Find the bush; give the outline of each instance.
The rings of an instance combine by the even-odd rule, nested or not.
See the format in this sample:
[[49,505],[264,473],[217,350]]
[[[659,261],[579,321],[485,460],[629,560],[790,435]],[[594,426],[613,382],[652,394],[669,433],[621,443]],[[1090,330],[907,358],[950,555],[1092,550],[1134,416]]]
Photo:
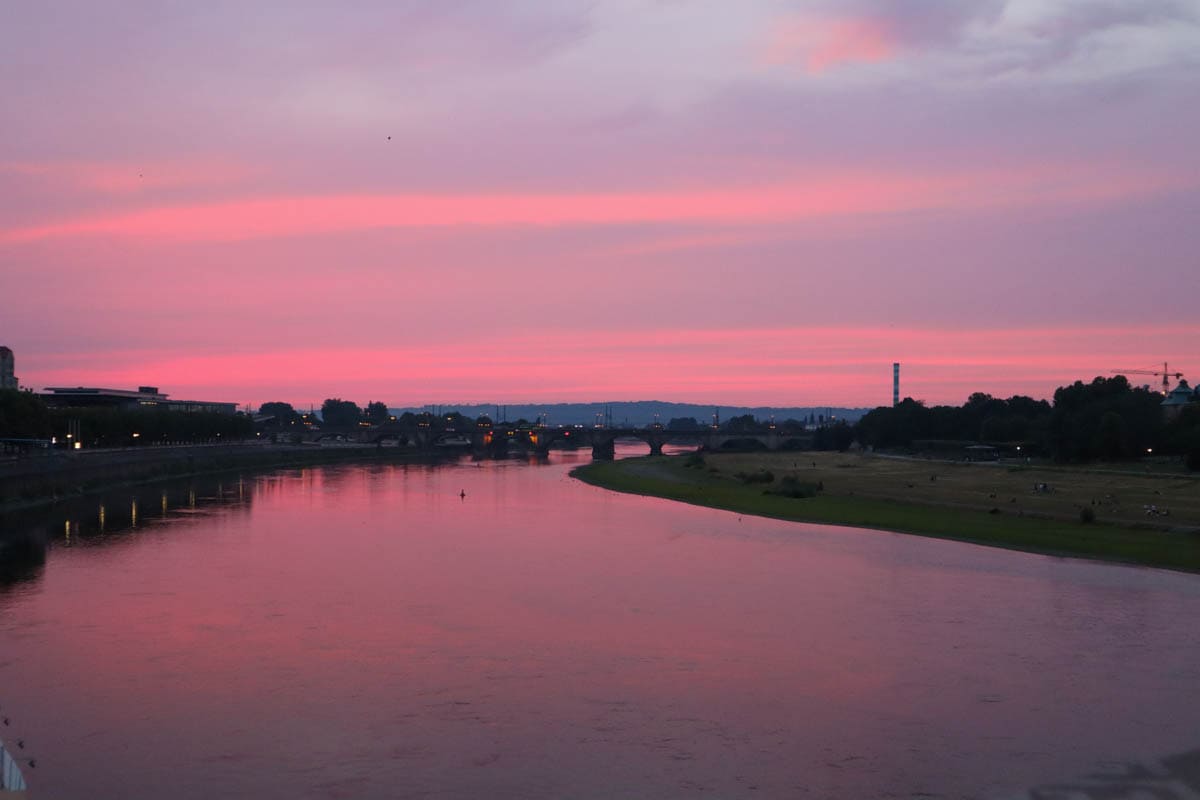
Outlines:
[[693,452],[684,460],[684,466],[690,468],[703,468],[706,464],[704,456],[698,452]]
[[761,483],[765,484],[774,482],[775,477],[771,471],[761,469],[753,473],[737,472],[733,476],[746,484]]
[[780,479],[779,486],[775,489],[767,490],[763,493],[793,498],[808,498],[815,497],[821,489],[823,485],[803,482],[796,476],[787,475]]
[[1086,506],[1081,509],[1079,515],[1080,522],[1083,524],[1092,524],[1095,520],[1095,512],[1090,506]]

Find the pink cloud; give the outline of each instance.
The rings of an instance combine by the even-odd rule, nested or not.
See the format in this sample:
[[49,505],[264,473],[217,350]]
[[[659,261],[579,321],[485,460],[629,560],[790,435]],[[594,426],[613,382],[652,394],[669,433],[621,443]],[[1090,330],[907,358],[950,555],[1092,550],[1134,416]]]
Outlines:
[[786,64],[802,62],[809,73],[815,74],[843,64],[856,63],[876,63],[891,59],[899,49],[899,41],[887,20],[865,17],[828,18],[805,16],[787,18],[778,22],[771,32],[763,59],[769,64]]
[[187,205],[157,207],[50,222],[0,231],[0,243],[17,243],[72,236],[98,236],[195,241],[227,241],[386,228],[416,228],[470,226],[570,226],[675,223],[734,224],[772,224],[806,219],[933,210],[961,210],[1097,202],[1152,193],[1180,185],[1184,177],[1094,163],[1085,165],[1035,165],[1022,169],[943,173],[842,171],[804,176],[772,186],[723,188],[708,190],[597,194],[443,194],[409,195],[364,194],[276,196]]

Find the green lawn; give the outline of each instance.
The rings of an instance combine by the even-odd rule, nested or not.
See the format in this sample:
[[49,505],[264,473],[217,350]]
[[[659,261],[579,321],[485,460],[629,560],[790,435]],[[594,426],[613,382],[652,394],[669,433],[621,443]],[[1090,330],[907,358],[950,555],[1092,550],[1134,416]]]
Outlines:
[[[653,496],[749,514],[783,519],[881,529],[1044,553],[1076,556],[1200,572],[1200,535],[1184,524],[1172,530],[1131,515],[1128,521],[1115,521],[1100,504],[1095,524],[1080,523],[1077,504],[1055,498],[1070,516],[1040,502],[1042,493],[1005,496],[1014,489],[1012,472],[993,466],[932,465],[926,462],[891,462],[880,459],[804,453],[707,456],[704,467],[688,467],[684,456],[633,459],[592,463],[571,473],[582,481],[618,491]],[[814,483],[820,481],[827,487],[814,498],[796,499],[763,493],[789,472]],[[1134,475],[1125,480],[1150,497],[1161,498],[1167,488],[1195,494],[1200,484],[1171,478]],[[741,482],[733,473],[772,468],[777,480],[770,484]],[[1104,475],[1103,485],[1072,486],[1071,491],[1111,496],[1110,490],[1122,482]],[[1019,486],[1034,485],[1025,474],[1019,475]],[[1096,482],[1097,475],[1081,479]]]

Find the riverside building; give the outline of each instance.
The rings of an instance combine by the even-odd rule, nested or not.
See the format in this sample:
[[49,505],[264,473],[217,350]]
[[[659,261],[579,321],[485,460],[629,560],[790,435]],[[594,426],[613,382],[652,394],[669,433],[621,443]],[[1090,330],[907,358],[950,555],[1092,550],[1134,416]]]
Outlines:
[[234,414],[237,410],[237,404],[217,401],[173,400],[153,386],[142,386],[135,390],[128,390],[92,387],[48,387],[41,396],[50,407],[111,407],[133,409]]
[[18,380],[14,373],[15,367],[15,357],[13,351],[6,346],[0,346],[0,389],[18,389],[19,385]]

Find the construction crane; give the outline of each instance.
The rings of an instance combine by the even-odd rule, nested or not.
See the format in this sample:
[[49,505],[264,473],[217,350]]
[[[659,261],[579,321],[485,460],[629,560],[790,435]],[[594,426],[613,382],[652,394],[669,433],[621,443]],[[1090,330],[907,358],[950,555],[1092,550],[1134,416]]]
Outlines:
[[1169,380],[1173,377],[1177,380],[1182,379],[1184,373],[1178,372],[1170,372],[1167,362],[1163,362],[1163,370],[1114,370],[1112,374],[1130,374],[1160,376],[1162,377],[1162,392],[1165,396],[1170,391]]

